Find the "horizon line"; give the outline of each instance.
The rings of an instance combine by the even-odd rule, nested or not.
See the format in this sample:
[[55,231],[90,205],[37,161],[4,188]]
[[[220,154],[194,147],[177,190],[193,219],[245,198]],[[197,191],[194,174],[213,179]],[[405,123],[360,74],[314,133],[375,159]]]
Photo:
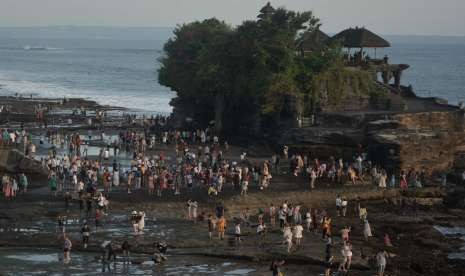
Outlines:
[[[110,25],[69,25],[63,24],[65,25],[47,25],[29,26],[23,25],[25,26],[0,26],[0,29],[13,28],[18,28],[16,29],[25,28],[82,28],[102,28],[129,29],[133,28],[134,29],[153,29],[160,28],[173,29],[177,26],[132,26]],[[431,33],[425,34],[419,33],[421,34],[409,33],[402,34],[396,33],[378,33],[386,36],[427,36],[446,37],[450,37],[465,38],[465,34],[439,34]],[[332,35],[332,33],[336,34],[338,32],[326,32]],[[178,25],[184,24],[183,22]]]

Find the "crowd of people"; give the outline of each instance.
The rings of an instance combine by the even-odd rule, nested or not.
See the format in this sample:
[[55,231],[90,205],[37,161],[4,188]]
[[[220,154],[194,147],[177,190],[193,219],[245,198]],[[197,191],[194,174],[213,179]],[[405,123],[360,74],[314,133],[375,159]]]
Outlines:
[[[91,234],[90,221],[94,219],[96,232],[102,226],[104,216],[108,213],[109,199],[114,190],[123,190],[129,193],[145,193],[152,197],[162,198],[166,195],[194,194],[200,191],[213,200],[227,190],[242,196],[247,196],[249,189],[264,190],[271,185],[272,173],[278,175],[283,173],[308,179],[308,188],[313,189],[321,185],[370,184],[382,189],[398,187],[405,189],[409,187],[422,187],[425,182],[425,172],[403,171],[398,177],[371,163],[362,153],[349,160],[331,157],[327,160],[312,158],[306,154],[290,154],[289,147],[284,147],[282,153],[275,154],[269,160],[251,161],[245,151],[234,157],[226,141],[222,141],[209,129],[190,131],[165,130],[154,132],[150,128],[165,126],[166,120],[162,117],[142,119],[143,131],[122,131],[115,135],[110,135],[100,132],[96,135],[89,130],[86,135],[74,133],[64,135],[49,129],[39,143],[53,144],[47,156],[42,159],[43,165],[49,169],[48,183],[53,196],[63,195],[67,212],[71,199],[79,202],[80,212],[85,218],[82,222],[81,234],[84,248],[88,246]],[[225,206],[219,205],[210,215],[198,211],[200,203],[190,199],[187,203],[187,219],[194,222],[207,221],[208,239],[224,240],[229,228],[234,237],[234,243],[237,247],[242,243],[244,228],[253,226],[260,241],[264,240],[271,229],[279,229],[282,233],[282,242],[285,252],[290,253],[303,248],[303,239],[318,239],[318,233],[324,241],[327,267],[326,276],[330,273],[335,257],[331,249],[335,246],[332,225],[333,219],[326,210],[285,201],[278,206],[271,205],[258,211],[256,223],[252,223],[250,210],[244,210],[228,224],[225,215]],[[351,203],[346,197],[337,195],[336,200],[336,216],[346,217],[354,210],[354,217],[358,217],[362,236],[368,242],[373,235],[368,218],[367,208],[356,201]],[[345,226],[341,232],[339,272],[350,272],[354,248],[351,237],[353,227]],[[2,190],[5,197],[10,198],[27,191],[28,180],[25,174],[2,176]],[[36,153],[31,147],[32,137],[25,131],[14,131],[2,129],[0,143],[4,145],[24,145],[26,154]],[[142,235],[145,227],[145,212],[135,211],[129,215],[134,235]],[[380,276],[382,276],[386,265],[387,251],[381,250],[375,257],[378,263]],[[72,244],[64,232],[65,260],[69,260]],[[97,140],[101,148],[97,156],[90,155],[87,148]],[[284,262],[277,260],[271,265],[272,273],[279,272]],[[129,164],[120,165],[124,158],[130,159]],[[124,256],[130,256],[126,247]],[[134,117],[128,117],[128,121],[134,121]],[[284,170],[282,164],[290,164]],[[174,147],[174,155],[169,151]]]

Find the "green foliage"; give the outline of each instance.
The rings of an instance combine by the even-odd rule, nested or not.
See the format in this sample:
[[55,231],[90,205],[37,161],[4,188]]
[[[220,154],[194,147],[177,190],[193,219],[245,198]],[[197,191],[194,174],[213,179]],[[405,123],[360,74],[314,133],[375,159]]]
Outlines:
[[[364,73],[347,70],[343,65],[340,45],[329,45],[321,52],[303,56],[297,54],[296,40],[305,32],[314,30],[320,26],[319,20],[310,12],[297,13],[280,8],[272,13],[260,16],[260,21],[246,21],[234,28],[214,18],[182,25],[175,29],[173,38],[166,43],[163,50],[164,54],[160,59],[159,82],[177,92],[177,98],[172,104],[191,104],[195,110],[194,119],[200,123],[205,123],[213,119],[230,129],[236,129],[253,126],[255,118],[284,113],[295,118],[293,113],[312,110],[325,94],[331,103],[336,103],[343,99],[348,84],[355,93],[366,94],[372,89],[368,77]],[[296,106],[289,108],[291,104]]]

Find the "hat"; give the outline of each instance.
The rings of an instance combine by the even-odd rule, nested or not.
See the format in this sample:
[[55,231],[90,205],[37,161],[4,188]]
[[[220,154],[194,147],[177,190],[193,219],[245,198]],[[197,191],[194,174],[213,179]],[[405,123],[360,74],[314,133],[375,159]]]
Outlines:
[[137,211],[132,211],[132,215],[137,215]]

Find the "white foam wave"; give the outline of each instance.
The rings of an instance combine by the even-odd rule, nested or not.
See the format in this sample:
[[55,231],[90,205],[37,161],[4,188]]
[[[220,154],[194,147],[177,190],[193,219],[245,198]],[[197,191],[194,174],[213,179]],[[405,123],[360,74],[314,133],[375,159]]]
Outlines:
[[11,79],[0,74],[0,95],[20,95],[28,98],[31,94],[35,97],[50,98],[83,98],[96,101],[98,103],[104,105],[116,106],[145,112],[162,113],[170,113],[172,109],[168,102],[174,97],[174,92],[160,91],[154,91],[149,93],[137,92],[128,92],[109,90],[96,90],[77,88],[71,88],[53,83],[48,83]]
[[23,50],[33,50],[39,51],[41,50],[46,51],[50,51],[65,50],[62,48],[51,47],[35,46],[31,46],[27,45],[22,47]]

